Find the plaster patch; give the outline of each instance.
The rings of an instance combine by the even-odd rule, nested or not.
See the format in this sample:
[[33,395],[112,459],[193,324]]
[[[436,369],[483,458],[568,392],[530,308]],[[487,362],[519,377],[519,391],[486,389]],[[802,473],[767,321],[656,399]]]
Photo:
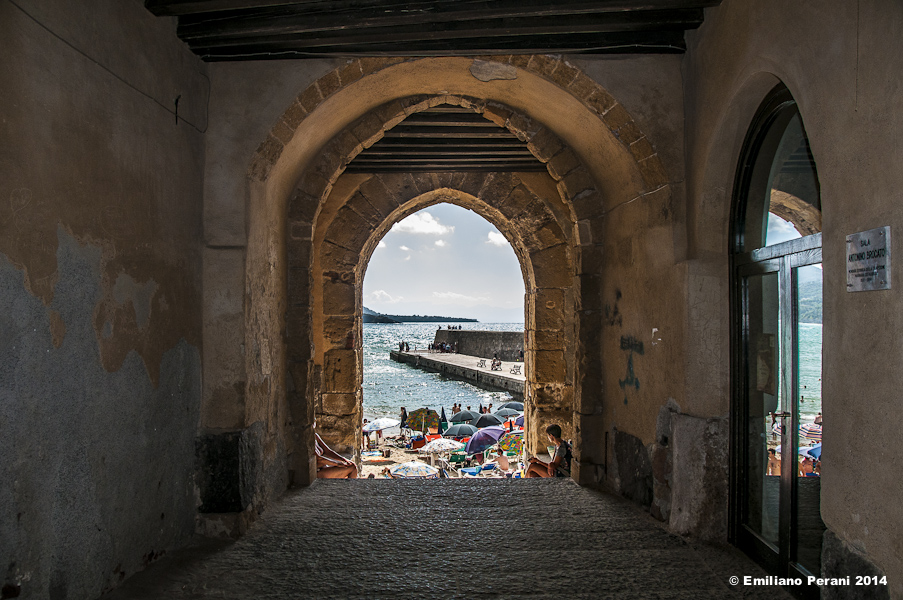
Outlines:
[[158,288],[157,283],[152,279],[142,284],[140,284],[127,274],[120,274],[117,278],[113,290],[113,295],[117,302],[121,305],[131,300],[135,312],[137,328],[142,329],[146,324],[150,315],[151,301]]
[[471,74],[477,79],[484,82],[495,80],[512,80],[517,79],[517,69],[513,65],[481,60],[474,60],[470,68]]

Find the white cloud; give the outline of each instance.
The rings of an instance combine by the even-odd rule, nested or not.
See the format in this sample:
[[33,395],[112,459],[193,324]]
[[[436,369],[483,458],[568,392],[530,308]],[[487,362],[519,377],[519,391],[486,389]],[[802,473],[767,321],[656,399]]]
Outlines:
[[407,255],[404,259],[404,261],[408,261],[411,260],[411,255]]
[[391,296],[390,294],[383,290],[376,290],[369,294],[368,294],[367,298],[369,301],[385,303],[392,304],[397,303],[403,300],[403,297],[400,296],[396,297]]
[[377,249],[384,248],[388,247],[387,246],[387,245],[384,241],[380,240],[377,246]]
[[433,215],[427,212],[418,212],[407,217],[393,226],[392,231],[417,234],[438,235],[447,235],[453,233],[455,227],[442,225]]
[[489,297],[477,296],[470,296],[454,292],[433,292],[432,297],[455,304],[461,304],[483,302],[489,301]]
[[508,242],[505,237],[501,234],[494,231],[488,232],[488,239],[485,243],[501,247],[507,246]]
[[444,247],[448,244],[445,241],[440,239],[435,241],[435,245],[439,247]]
[[400,249],[407,252],[408,251],[410,251],[410,248],[404,245],[402,245],[398,247]]

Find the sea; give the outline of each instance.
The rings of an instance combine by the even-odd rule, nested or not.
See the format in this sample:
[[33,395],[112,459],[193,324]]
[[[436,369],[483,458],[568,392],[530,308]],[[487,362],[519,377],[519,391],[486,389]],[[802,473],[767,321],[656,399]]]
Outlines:
[[[412,349],[425,349],[433,341],[438,323],[415,323],[385,324],[369,323],[363,325],[363,417],[371,420],[381,417],[397,418],[403,405],[409,412],[423,406],[440,412],[444,406],[447,417],[454,402],[476,409],[491,403],[496,407],[511,399],[510,393],[483,390],[469,383],[451,379],[390,360],[389,351],[398,348],[398,342],[406,341]],[[800,350],[799,354],[800,402],[800,423],[812,423],[821,407],[822,324],[800,323],[799,328]],[[464,329],[499,331],[523,331],[524,323],[450,323]],[[387,435],[397,433],[397,429],[386,430]],[[442,323],[441,327],[446,328],[449,323]]]
[[[441,408],[445,409],[447,417],[451,416],[451,406],[457,402],[465,407],[470,406],[475,412],[480,405],[485,407],[492,403],[495,409],[513,398],[506,392],[492,392],[481,389],[469,383],[446,378],[440,374],[427,372],[408,365],[390,360],[389,351],[398,349],[399,342],[406,341],[412,350],[425,349],[433,342],[437,328],[457,327],[467,330],[496,331],[523,331],[524,323],[411,323],[389,324],[367,323],[363,325],[363,417],[371,420],[381,417],[398,418],[402,406],[409,412],[418,408],[427,407],[441,414]],[[398,432],[397,427],[383,432],[390,435]]]

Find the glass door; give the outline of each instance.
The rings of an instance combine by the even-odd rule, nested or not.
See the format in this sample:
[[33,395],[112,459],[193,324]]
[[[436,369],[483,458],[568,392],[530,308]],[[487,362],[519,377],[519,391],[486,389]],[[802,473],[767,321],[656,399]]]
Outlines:
[[[821,408],[821,216],[820,189],[814,161],[798,107],[786,87],[778,86],[765,99],[751,126],[741,156],[735,185],[732,243],[732,369],[731,538],[773,574],[788,578],[820,574],[820,551],[824,527],[820,515],[820,485],[822,421]],[[815,586],[802,586],[795,594],[819,593]]]
[[772,246],[766,254],[778,256],[737,265],[736,276],[740,323],[736,392],[738,399],[737,461],[738,486],[737,543],[771,572],[789,578],[820,574],[820,551],[824,527],[820,515],[821,422],[821,258],[820,235]]

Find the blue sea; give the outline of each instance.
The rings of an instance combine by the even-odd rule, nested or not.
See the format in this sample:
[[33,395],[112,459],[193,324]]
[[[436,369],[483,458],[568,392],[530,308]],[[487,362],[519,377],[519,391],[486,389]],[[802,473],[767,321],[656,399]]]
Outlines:
[[[510,395],[504,392],[488,392],[465,382],[448,379],[436,373],[431,373],[389,360],[389,350],[397,349],[399,341],[406,341],[412,349],[424,349],[433,341],[438,323],[404,323],[400,324],[363,324],[363,406],[364,418],[371,419],[382,417],[397,418],[402,405],[410,411],[426,406],[439,412],[443,406],[448,414],[453,403],[472,406],[475,411],[481,403],[484,407],[490,403],[497,407],[510,399]],[[801,423],[812,422],[821,408],[822,325],[802,323],[799,327],[800,348],[799,359]],[[501,331],[523,331],[523,323],[460,323],[464,329]]]
[[[389,351],[398,348],[398,342],[406,341],[412,349],[426,349],[433,340],[439,323],[418,323],[384,324],[369,323],[363,325],[363,406],[364,418],[371,419],[385,417],[397,419],[402,406],[411,411],[425,406],[438,412],[444,407],[449,418],[452,404],[457,403],[477,409],[480,404],[486,406],[491,402],[495,408],[511,399],[510,393],[502,392],[490,392],[476,387],[468,383],[450,379],[390,360]],[[442,323],[442,327],[461,325],[462,329],[490,331],[523,331],[524,323]],[[392,435],[393,429],[385,432]]]

